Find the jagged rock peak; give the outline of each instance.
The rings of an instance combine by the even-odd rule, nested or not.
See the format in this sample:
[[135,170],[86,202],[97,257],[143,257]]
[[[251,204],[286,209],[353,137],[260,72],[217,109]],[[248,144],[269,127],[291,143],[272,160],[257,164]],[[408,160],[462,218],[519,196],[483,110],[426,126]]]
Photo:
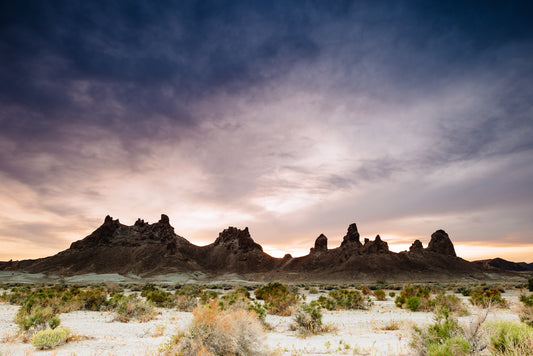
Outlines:
[[135,223],[134,226],[141,227],[143,227],[147,225],[147,223],[143,220],[144,219],[138,218]]
[[410,247],[408,252],[415,253],[423,252],[423,245],[421,241],[417,239],[413,243]]
[[431,239],[426,250],[441,254],[453,256],[455,257],[456,255],[454,247],[447,233],[443,230],[438,230],[431,235]]
[[345,235],[341,244],[341,248],[343,246],[352,245],[356,245],[360,247],[362,245],[359,239],[360,235],[358,231],[356,223],[353,223],[349,225],[347,232],[347,234]]
[[247,226],[243,231],[235,227],[228,227],[228,228],[219,233],[219,237],[214,241],[214,246],[224,246],[228,249],[233,250],[240,250],[245,252],[256,249],[262,251],[262,247],[258,244],[254,242],[250,235],[249,231]]
[[119,219],[114,220],[110,215],[106,215],[103,225],[120,224]]
[[161,217],[158,223],[168,225],[170,225],[169,217],[165,214],[161,214]]
[[316,252],[323,251],[327,251],[327,238],[324,234],[320,234],[315,241],[315,243],[313,251]]
[[363,247],[363,252],[366,253],[370,254],[375,253],[387,253],[390,251],[389,250],[387,242],[382,241],[380,236],[378,235],[377,235],[374,241],[370,241],[369,239],[365,238],[365,243]]

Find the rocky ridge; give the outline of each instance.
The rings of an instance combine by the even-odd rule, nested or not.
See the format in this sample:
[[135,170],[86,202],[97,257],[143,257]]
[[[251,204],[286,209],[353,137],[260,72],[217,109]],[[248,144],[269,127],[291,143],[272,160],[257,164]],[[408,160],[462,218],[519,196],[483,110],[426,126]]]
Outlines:
[[378,235],[372,240],[365,238],[363,244],[355,222],[349,226],[340,246],[328,249],[328,239],[323,233],[318,236],[308,255],[295,258],[288,254],[281,258],[275,258],[265,253],[260,245],[253,240],[247,227],[243,229],[232,227],[223,230],[212,244],[205,246],[196,246],[175,233],[168,217],[163,214],[158,222],[150,224],[139,218],[132,226],[122,225],[119,220],[106,215],[102,225],[84,239],[72,243],[68,249],[49,257],[33,260],[0,262],[0,270],[18,270],[69,275],[85,273],[116,273],[146,276],[171,273],[198,272],[213,276],[232,273],[244,276],[254,275],[255,279],[342,280],[364,278],[395,280],[399,279],[443,277],[472,276],[483,271],[482,267],[464,260],[456,256],[453,244],[445,231],[439,230],[432,234],[427,249],[417,239],[408,251],[397,253],[389,251],[388,244]]

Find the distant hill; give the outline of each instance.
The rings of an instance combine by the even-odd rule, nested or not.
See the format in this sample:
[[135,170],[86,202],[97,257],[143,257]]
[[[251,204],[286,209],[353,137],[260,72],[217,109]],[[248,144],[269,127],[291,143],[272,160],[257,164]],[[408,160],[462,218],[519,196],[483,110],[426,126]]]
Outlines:
[[533,271],[533,263],[518,262],[513,262],[500,258],[495,258],[491,259],[472,261],[486,269],[493,269],[495,268],[500,270],[509,271]]
[[366,238],[361,243],[356,224],[351,224],[339,247],[329,249],[327,237],[321,234],[307,256],[294,258],[288,254],[283,258],[275,258],[265,253],[260,245],[255,242],[250,235],[248,228],[242,229],[231,227],[222,231],[212,244],[205,246],[196,246],[174,232],[167,216],[163,214],[158,222],[151,224],[139,219],[131,226],[124,225],[107,215],[102,225],[84,239],[72,243],[69,248],[53,256],[32,260],[0,262],[0,270],[24,271],[69,276],[87,273],[114,273],[150,276],[172,273],[202,272],[208,276],[219,276],[230,273],[262,280],[276,279],[287,280],[337,281],[344,280],[394,280],[432,279],[483,278],[486,265],[469,262],[456,256],[453,244],[444,230],[438,230],[432,236],[426,249],[419,240],[415,241],[408,251],[397,253],[389,251],[387,243],[377,236],[372,240]]

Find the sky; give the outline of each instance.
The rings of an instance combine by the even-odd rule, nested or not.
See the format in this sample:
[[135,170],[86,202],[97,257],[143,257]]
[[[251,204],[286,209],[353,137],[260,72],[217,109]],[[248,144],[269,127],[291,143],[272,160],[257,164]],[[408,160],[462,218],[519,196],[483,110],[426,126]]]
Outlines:
[[404,250],[417,238],[426,246],[434,230],[445,229],[460,255],[469,260],[496,257],[533,263],[533,4],[529,1],[111,1],[32,1],[9,0],[0,2],[0,260],[35,258],[57,253],[95,230],[108,214],[130,226],[139,217],[154,223],[165,212],[177,234],[200,246],[211,243],[226,226],[249,227],[252,238],[273,256],[305,255],[321,232],[328,237],[330,249],[340,244],[349,224],[356,221],[363,240],[380,234],[394,252]]

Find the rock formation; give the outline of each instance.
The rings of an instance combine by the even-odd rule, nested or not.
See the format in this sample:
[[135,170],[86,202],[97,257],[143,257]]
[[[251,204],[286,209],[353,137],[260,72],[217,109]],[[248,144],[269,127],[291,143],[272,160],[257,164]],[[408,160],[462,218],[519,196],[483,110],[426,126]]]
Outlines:
[[327,238],[325,235],[321,234],[322,235],[319,235],[315,241],[314,248],[311,248],[310,253],[314,253],[325,252],[327,251]]
[[398,253],[390,252],[387,244],[378,234],[373,241],[366,239],[362,245],[356,223],[349,226],[340,246],[328,250],[328,238],[322,234],[317,238],[308,256],[296,257],[287,254],[282,258],[275,258],[265,253],[260,245],[253,240],[248,228],[227,227],[211,245],[197,247],[175,233],[168,216],[163,214],[158,222],[151,224],[139,219],[131,226],[121,224],[119,220],[106,215],[102,225],[84,239],[72,243],[70,248],[50,257],[32,260],[0,262],[0,270],[18,270],[66,275],[86,273],[106,273],[137,274],[143,276],[172,273],[201,273],[207,275],[223,275],[228,273],[236,275],[254,275],[248,278],[270,279],[338,280],[381,279],[412,278],[413,273],[430,278],[447,275],[455,278],[459,275],[477,273],[483,268],[456,257],[452,242],[443,230],[435,231],[426,250],[419,240],[415,241],[408,252]]
[[354,222],[348,226],[347,234],[345,235],[341,244],[341,247],[361,247],[362,245],[359,239],[360,239],[360,235],[358,231],[357,226]]
[[260,251],[263,251],[262,247],[258,244],[254,242],[250,235],[249,231],[247,226],[243,231],[235,227],[230,227],[220,232],[218,238],[214,241],[214,246],[223,246],[229,250],[239,250],[245,252],[256,249]]
[[437,253],[451,256],[455,257],[456,255],[453,244],[450,239],[447,233],[443,230],[438,230],[431,235],[431,239],[426,250]]
[[424,250],[423,245],[421,241],[417,239],[413,243],[410,247],[409,250],[409,252],[414,253],[422,253]]
[[363,253],[367,254],[380,253],[388,253],[389,251],[388,245],[386,242],[382,241],[379,235],[377,235],[374,241],[370,241],[369,239],[365,239],[365,242],[363,246]]

